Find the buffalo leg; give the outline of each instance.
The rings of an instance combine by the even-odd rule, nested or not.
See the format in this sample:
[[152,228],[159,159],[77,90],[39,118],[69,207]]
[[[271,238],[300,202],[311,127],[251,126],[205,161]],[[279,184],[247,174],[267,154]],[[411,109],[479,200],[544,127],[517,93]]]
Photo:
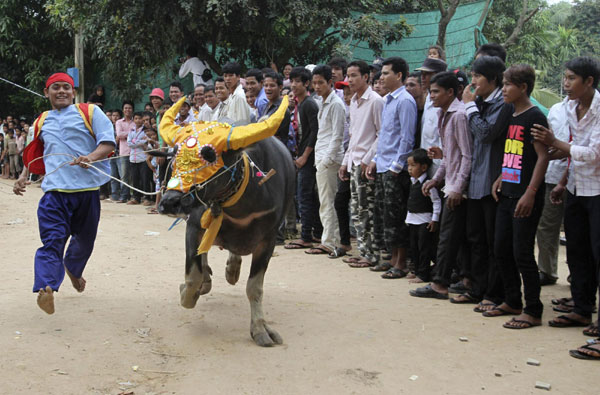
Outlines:
[[282,340],[281,336],[267,325],[265,321],[262,307],[263,287],[264,276],[275,245],[275,241],[273,237],[271,240],[261,242],[253,252],[250,274],[247,284],[246,291],[250,303],[251,311],[251,326],[250,328],[251,336],[257,345],[265,347],[269,347],[275,344],[282,344]]
[[203,233],[201,229],[193,224],[200,223],[198,218],[197,221],[193,214],[188,221],[186,229],[186,256],[185,283],[180,285],[180,302],[183,307],[188,308],[194,308],[200,295],[208,293],[212,286],[210,275],[213,273],[208,265],[207,254],[197,255],[197,249],[199,245],[199,239]]
[[232,285],[235,285],[239,279],[240,273],[240,269],[242,260],[241,256],[235,254],[230,251],[227,263],[225,273],[227,282]]

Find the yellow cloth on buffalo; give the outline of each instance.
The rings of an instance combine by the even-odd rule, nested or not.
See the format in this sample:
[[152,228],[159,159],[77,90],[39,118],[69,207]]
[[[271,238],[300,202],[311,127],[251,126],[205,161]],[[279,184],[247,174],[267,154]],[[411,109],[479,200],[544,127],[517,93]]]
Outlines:
[[[223,214],[222,209],[217,217],[213,217],[211,209],[207,207],[201,218],[201,227],[206,230],[203,236],[197,251],[198,255],[208,252],[210,248],[213,244],[220,229],[223,218]],[[244,172],[242,183],[237,192],[221,205],[222,208],[234,206],[244,193],[248,184],[250,176],[248,157],[243,152]]]

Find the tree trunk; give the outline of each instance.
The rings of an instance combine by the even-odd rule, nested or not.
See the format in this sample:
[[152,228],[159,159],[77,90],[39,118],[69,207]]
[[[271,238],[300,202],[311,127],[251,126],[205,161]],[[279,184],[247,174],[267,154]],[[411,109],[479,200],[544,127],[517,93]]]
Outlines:
[[505,49],[517,43],[520,35],[523,29],[525,23],[529,21],[539,10],[540,8],[538,7],[528,10],[528,0],[523,0],[522,6],[522,10],[518,20],[512,32],[505,42],[502,44]]
[[459,4],[460,4],[460,0],[449,0],[449,6],[447,9],[444,7],[443,0],[438,0],[438,7],[441,14],[441,18],[438,25],[438,34],[437,45],[441,46],[445,51],[445,43],[446,33],[447,27],[449,23],[454,15]]

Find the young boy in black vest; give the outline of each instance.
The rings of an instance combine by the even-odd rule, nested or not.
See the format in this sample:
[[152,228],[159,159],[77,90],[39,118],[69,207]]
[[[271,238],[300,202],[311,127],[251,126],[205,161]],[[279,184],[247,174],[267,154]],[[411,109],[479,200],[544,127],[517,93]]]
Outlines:
[[438,222],[441,210],[441,200],[436,188],[430,189],[429,196],[425,196],[422,191],[423,184],[428,180],[427,171],[432,164],[432,160],[428,156],[427,151],[423,149],[416,149],[409,154],[407,161],[408,172],[411,178],[411,185],[408,200],[406,222],[409,226],[411,258],[415,268],[415,272],[408,275],[411,283],[419,283],[430,281],[431,262],[436,255]]

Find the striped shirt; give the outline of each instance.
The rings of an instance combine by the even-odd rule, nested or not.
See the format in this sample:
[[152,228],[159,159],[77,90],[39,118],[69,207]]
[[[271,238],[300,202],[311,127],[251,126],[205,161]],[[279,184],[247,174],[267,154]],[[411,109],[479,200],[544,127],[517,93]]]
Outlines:
[[469,128],[473,138],[473,145],[471,171],[468,193],[468,199],[481,199],[491,194],[492,184],[501,172],[501,167],[505,138],[509,120],[513,111],[513,105],[504,103],[501,88],[496,88],[486,99],[478,97],[476,101],[467,103],[465,107],[469,123]]

